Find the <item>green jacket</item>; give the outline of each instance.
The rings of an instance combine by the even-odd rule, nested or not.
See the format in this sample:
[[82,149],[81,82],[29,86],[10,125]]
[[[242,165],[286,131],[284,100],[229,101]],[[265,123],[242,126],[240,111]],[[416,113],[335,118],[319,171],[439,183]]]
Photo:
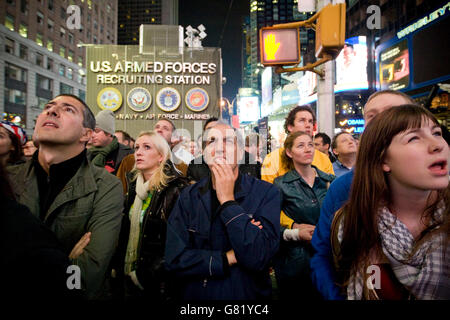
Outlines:
[[[95,166],[85,159],[79,169],[53,201],[45,215],[44,222],[54,233],[63,246],[68,255],[76,244],[86,232],[91,232],[91,238],[83,253],[71,263],[79,266],[81,270],[81,287],[86,298],[91,299],[99,298],[104,292],[105,281],[110,261],[116,249],[122,220],[123,200],[122,186],[118,178],[110,174],[104,169]],[[10,180],[12,184],[17,201],[28,207],[35,216],[40,217],[39,194],[38,185],[32,160],[25,163],[8,168]]]
[[[281,208],[287,216],[294,220],[295,223],[316,225],[320,215],[320,207],[325,197],[328,188],[330,184],[336,177],[319,170],[315,166],[311,166],[318,171],[312,189],[295,170],[291,170],[284,175],[275,179],[274,184],[279,188],[282,198]],[[281,227],[281,236],[280,249],[274,261],[275,272],[282,276],[289,277],[296,277],[300,275],[305,275],[309,273],[309,261],[312,252],[312,248],[309,242],[301,241],[284,241],[283,238],[284,227]]]

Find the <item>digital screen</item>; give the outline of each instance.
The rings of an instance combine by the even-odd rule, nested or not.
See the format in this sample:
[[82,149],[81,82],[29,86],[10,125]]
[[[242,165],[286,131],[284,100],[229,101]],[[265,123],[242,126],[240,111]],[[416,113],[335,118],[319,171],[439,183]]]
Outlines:
[[259,101],[258,97],[241,97],[238,102],[239,112],[239,120],[241,123],[244,122],[252,122],[256,121],[260,118],[259,105]]
[[414,35],[412,39],[413,49],[412,54],[414,69],[414,83],[417,84],[437,78],[449,75],[450,73],[450,47],[448,39],[450,39],[450,15],[444,20],[421,30]]
[[358,37],[353,37],[346,40],[344,47],[336,59],[336,79],[335,92],[339,91],[361,89],[368,89],[367,66],[367,57],[368,55],[366,37],[364,36],[360,36]]
[[261,116],[263,117],[269,114],[273,111],[272,108],[273,103],[272,102],[272,68],[270,67],[266,67],[262,73],[261,78],[261,91],[262,95],[261,110]]
[[409,61],[409,53],[406,39],[381,51],[379,57],[379,76],[380,86],[382,90],[386,89],[399,90],[409,86],[409,76],[410,72]]

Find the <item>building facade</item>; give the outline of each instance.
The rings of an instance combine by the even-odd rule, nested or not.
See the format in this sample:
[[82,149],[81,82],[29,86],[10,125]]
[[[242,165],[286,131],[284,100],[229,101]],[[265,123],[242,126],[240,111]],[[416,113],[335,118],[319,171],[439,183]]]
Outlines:
[[[245,74],[243,82],[251,84],[251,88],[258,91],[261,87],[261,73],[264,69],[260,63],[260,56],[259,33],[260,28],[280,24],[304,20],[308,19],[312,14],[298,11],[298,0],[250,0],[250,23],[244,23],[243,28],[249,36],[250,48],[250,57],[249,72]],[[303,28],[299,31],[301,46],[301,53],[305,64],[309,61],[314,61],[314,31]],[[273,87],[282,85],[282,78],[277,75],[273,75]]]
[[0,110],[3,119],[15,122],[20,125],[31,135],[33,131],[36,118],[48,100],[61,93],[69,93],[77,95],[84,100],[86,96],[85,62],[86,60],[85,45],[94,44],[115,44],[117,40],[117,0],[98,1],[92,0],[38,0],[34,1],[26,0],[5,0],[0,8],[0,88]]
[[141,24],[150,25],[148,24],[178,25],[178,0],[118,0],[118,44],[124,45],[135,44],[139,44],[139,28]]

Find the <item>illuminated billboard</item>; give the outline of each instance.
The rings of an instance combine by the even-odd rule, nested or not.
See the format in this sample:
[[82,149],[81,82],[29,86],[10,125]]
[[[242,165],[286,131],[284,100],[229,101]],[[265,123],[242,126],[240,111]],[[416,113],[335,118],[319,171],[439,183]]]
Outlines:
[[360,36],[356,37],[353,37],[346,40],[344,47],[336,59],[336,79],[335,92],[347,90],[368,89],[367,64],[368,58],[368,54],[366,38],[365,36]]
[[266,67],[262,73],[261,78],[261,91],[262,95],[261,110],[261,115],[262,117],[266,116],[272,112],[273,111],[272,90],[272,68],[270,67]]
[[407,41],[406,39],[387,48],[380,52],[379,61],[379,82],[382,90],[387,89],[398,90],[403,89],[409,86],[409,76],[410,72],[409,63],[409,54]]
[[397,31],[396,36],[389,40],[380,44],[376,49],[377,71],[377,88],[407,91],[420,89],[438,83],[442,83],[450,79],[450,65],[448,62],[450,58],[450,52],[447,40],[450,36],[450,4],[446,3],[444,6],[436,8],[423,17],[420,18],[404,28]]
[[241,97],[238,102],[239,112],[239,120],[241,123],[244,122],[254,122],[258,120],[260,118],[259,101],[258,97],[254,96],[250,97]]

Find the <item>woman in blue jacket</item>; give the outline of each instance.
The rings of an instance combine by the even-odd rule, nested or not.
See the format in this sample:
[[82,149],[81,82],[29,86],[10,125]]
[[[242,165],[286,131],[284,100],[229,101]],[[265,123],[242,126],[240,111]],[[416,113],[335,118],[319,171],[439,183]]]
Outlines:
[[326,194],[329,185],[335,177],[321,171],[311,164],[314,156],[314,146],[311,136],[304,132],[296,132],[289,135],[284,144],[285,150],[282,158],[290,170],[284,175],[275,179],[274,184],[280,189],[282,196],[281,208],[287,216],[294,220],[291,230],[281,227],[281,237],[280,250],[274,260],[275,273],[281,299],[289,299],[303,297],[307,299],[314,299],[320,297],[311,282],[309,265],[312,249],[310,242],[320,214],[320,206]]

